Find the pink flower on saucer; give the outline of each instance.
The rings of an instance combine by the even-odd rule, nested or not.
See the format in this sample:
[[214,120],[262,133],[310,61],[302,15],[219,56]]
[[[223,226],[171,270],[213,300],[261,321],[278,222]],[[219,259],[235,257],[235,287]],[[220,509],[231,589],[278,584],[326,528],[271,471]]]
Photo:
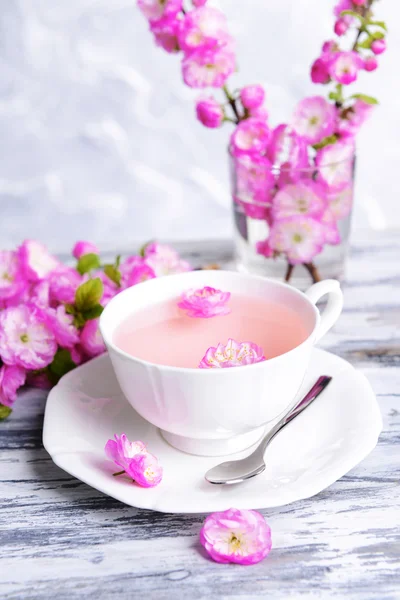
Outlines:
[[207,318],[229,314],[231,311],[226,305],[230,298],[230,292],[224,292],[207,286],[196,290],[191,289],[184,292],[181,297],[181,301],[178,303],[178,307],[186,311],[188,316],[196,318]]
[[130,442],[125,433],[122,433],[121,436],[115,434],[114,439],[109,439],[105,447],[105,453],[110,460],[114,461],[116,465],[120,467],[126,471],[129,467],[130,462],[133,457],[140,453],[147,453],[146,447],[143,442],[139,441]]
[[161,482],[163,474],[163,468],[159,465],[158,460],[155,456],[149,453],[140,453],[133,457],[129,464],[128,468],[126,471],[139,486],[146,487],[154,487]]
[[252,342],[245,342],[239,343],[232,339],[229,339],[226,345],[220,344],[216,347],[209,348],[199,364],[199,368],[205,369],[208,368],[225,368],[249,365],[261,362],[266,360],[262,348]]
[[213,560],[220,563],[236,563],[246,565],[258,563],[268,555],[272,546],[271,531],[263,516],[259,512],[252,510],[240,510],[232,508],[225,511],[213,513],[207,517],[200,532],[200,541]]

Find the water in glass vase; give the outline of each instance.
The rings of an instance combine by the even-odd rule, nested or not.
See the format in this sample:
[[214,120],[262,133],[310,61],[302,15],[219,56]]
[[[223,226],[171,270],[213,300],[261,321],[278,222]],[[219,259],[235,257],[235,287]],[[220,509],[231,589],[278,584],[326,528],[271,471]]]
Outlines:
[[177,367],[196,368],[210,346],[216,346],[220,343],[226,344],[230,337],[239,342],[254,342],[262,348],[267,359],[283,354],[302,343],[307,337],[307,331],[299,316],[288,307],[259,298],[240,296],[234,296],[229,301],[231,314],[209,318],[195,318],[187,316],[185,312],[177,307],[178,299],[149,307],[134,313],[124,320],[115,331],[114,342],[117,347],[134,357],[153,363]]

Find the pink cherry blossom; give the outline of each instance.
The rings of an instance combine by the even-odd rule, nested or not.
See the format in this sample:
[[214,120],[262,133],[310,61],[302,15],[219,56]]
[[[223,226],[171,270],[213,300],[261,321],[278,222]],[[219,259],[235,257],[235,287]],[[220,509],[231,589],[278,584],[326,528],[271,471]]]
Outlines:
[[311,262],[314,257],[322,251],[325,240],[324,228],[319,221],[311,217],[305,216],[298,216],[279,220],[274,222],[270,231],[270,244],[273,249],[277,251],[285,254],[291,265]]
[[319,168],[319,175],[326,184],[331,187],[338,188],[351,181],[353,172],[354,152],[354,145],[351,138],[337,142],[335,144],[329,145],[318,151],[316,157],[316,164]]
[[359,54],[354,51],[347,52],[336,52],[330,66],[330,74],[332,78],[339,83],[349,85],[357,79],[358,71],[363,67],[363,62]]
[[258,563],[268,555],[272,546],[271,531],[263,516],[258,511],[232,508],[225,511],[213,513],[207,517],[200,532],[200,541],[213,560],[220,563],[235,563],[246,565]]
[[99,329],[98,322],[99,324],[99,319],[93,319],[87,321],[84,326],[81,332],[80,343],[82,348],[86,354],[90,357],[94,357],[105,352],[106,348]]
[[261,255],[267,258],[270,258],[274,256],[274,251],[271,247],[269,243],[269,239],[267,239],[263,241],[258,241],[256,244],[256,252]]
[[386,43],[384,39],[377,39],[372,42],[371,47],[372,52],[376,55],[380,55],[386,51]]
[[315,83],[325,84],[331,82],[330,70],[330,66],[332,61],[332,57],[328,54],[324,54],[316,59],[313,64],[311,68],[311,78],[314,84]]
[[60,265],[59,261],[52,256],[44,245],[34,240],[25,240],[18,250],[18,254],[21,265],[26,278],[30,281],[37,281],[45,278]]
[[147,452],[144,454],[141,453],[137,454],[132,458],[126,471],[139,486],[143,487],[155,487],[161,482],[163,475],[163,470],[155,456]]
[[307,144],[304,138],[298,135],[290,125],[282,124],[276,127],[273,131],[267,152],[267,155],[273,165],[280,166],[285,165],[287,169],[289,165],[292,169],[303,169],[309,166],[309,161],[308,157]]
[[153,269],[146,261],[142,261],[141,264],[138,264],[132,268],[129,276],[126,281],[126,286],[129,287],[137,284],[154,278],[155,274]]
[[364,59],[362,66],[363,69],[368,72],[371,72],[377,69],[378,65],[378,62],[375,56],[371,56]]
[[348,10],[353,10],[352,0],[339,0],[337,4],[335,6],[333,12],[336,17],[339,17],[343,11]]
[[83,279],[75,269],[65,266],[60,266],[50,274],[48,278],[50,289],[50,297],[51,301],[57,302],[74,303],[75,295],[76,290],[83,281]]
[[322,53],[325,54],[330,55],[328,54],[336,52],[340,49],[339,48],[335,40],[328,40],[323,43],[322,49]]
[[196,104],[196,109],[197,119],[205,126],[209,128],[216,128],[220,127],[224,119],[224,111],[222,106],[212,97],[204,98],[198,100]]
[[157,21],[150,21],[150,29],[154,35],[156,45],[171,53],[178,52],[180,48],[178,36],[181,22],[173,16],[166,16]]
[[0,404],[11,407],[17,396],[18,389],[25,383],[26,377],[26,373],[24,369],[19,366],[13,366],[3,365],[0,369]]
[[192,266],[186,261],[180,258],[177,252],[169,246],[167,245],[156,243],[151,243],[146,246],[145,253],[145,264],[152,269],[152,271],[156,277],[166,275],[190,271]]
[[267,121],[268,119],[269,114],[267,110],[264,106],[259,106],[259,107],[249,110],[249,116],[259,119],[263,121]]
[[321,225],[323,226],[325,238],[325,243],[332,245],[338,245],[341,241],[341,237],[338,228],[337,224],[337,220],[331,209],[328,207],[322,216],[320,220]]
[[272,165],[268,159],[260,155],[249,155],[243,154],[234,158],[236,177],[236,190],[235,199],[239,205],[244,205],[247,216],[254,216],[248,213],[248,209],[254,211],[250,207],[251,203],[260,207],[260,211],[255,210],[264,216],[265,212],[264,209],[271,204],[272,194],[275,183],[275,177],[272,170]]
[[57,344],[54,335],[45,322],[41,311],[30,305],[21,305],[17,307],[11,307],[6,309],[0,313],[0,355],[4,363],[23,367],[27,369],[40,369],[45,367],[51,363],[57,350]]
[[278,220],[288,217],[297,216],[312,216],[316,218],[320,217],[323,213],[327,205],[327,201],[322,186],[310,181],[308,182],[302,182],[292,185],[287,185],[278,191],[274,198],[272,209],[272,218]]
[[74,246],[72,252],[73,256],[77,259],[80,259],[83,255],[90,254],[94,254],[99,255],[99,250],[96,245],[90,242],[86,241],[78,241]]
[[41,280],[32,287],[31,294],[31,302],[36,305],[40,307],[45,308],[49,307],[50,303],[50,285],[48,280]]
[[79,365],[83,362],[84,358],[84,353],[79,344],[70,349],[70,353],[72,361],[77,365]]
[[221,88],[225,83],[228,78],[235,70],[235,55],[229,47],[220,47],[216,44],[215,47],[205,48],[201,48],[187,54],[182,62],[182,73],[185,84],[193,88],[201,88],[210,87]]
[[342,219],[349,215],[352,209],[353,201],[353,185],[349,185],[336,192],[329,193],[328,198],[329,204],[329,208],[335,219],[338,220]]
[[9,251],[0,251],[0,301],[7,301],[13,299],[19,300],[20,296],[25,292],[27,285],[22,273],[17,252]]
[[64,348],[70,349],[79,342],[79,334],[77,329],[73,324],[74,319],[72,315],[66,313],[65,306],[60,304],[56,309],[50,308],[44,311],[45,319],[45,323],[53,334],[58,344]]
[[240,122],[234,131],[231,137],[231,150],[234,155],[247,154],[261,154],[266,151],[271,134],[270,130],[264,121],[252,117]]
[[160,19],[164,17],[168,17],[175,16],[181,11],[182,7],[182,0],[138,0],[138,6],[141,11],[147,19],[151,21],[155,21]]
[[242,88],[240,92],[240,98],[243,105],[246,109],[251,110],[257,109],[259,107],[264,103],[265,95],[265,91],[261,85],[249,85]]
[[109,439],[105,446],[105,453],[110,460],[114,461],[116,465],[120,467],[126,472],[129,468],[129,464],[133,457],[140,453],[145,453],[147,452],[145,444],[140,441],[135,441],[131,442],[124,432],[120,436],[116,434],[114,435],[114,439]]
[[350,107],[342,111],[338,114],[338,118],[336,128],[341,137],[352,136],[356,135],[364,123],[369,117],[371,113],[376,107],[358,98],[355,103]]
[[197,49],[204,48],[208,46],[215,47],[216,45],[220,46],[233,43],[228,33],[226,17],[221,11],[211,7],[205,6],[193,10],[187,13],[184,18],[179,31],[179,43],[181,48],[186,52],[190,52]]
[[200,289],[191,289],[182,293],[181,299],[177,306],[186,312],[189,317],[198,318],[207,318],[229,314],[231,311],[227,304],[230,298],[230,292],[223,292],[214,288],[206,286]]
[[336,35],[341,36],[342,36],[348,31],[349,27],[349,23],[344,18],[340,18],[336,20],[334,27],[334,31]]
[[192,0],[192,3],[194,7],[198,7],[203,6],[207,3],[208,0]]
[[227,368],[244,366],[261,362],[266,360],[262,348],[252,342],[237,342],[233,339],[229,339],[226,345],[219,343],[217,347],[210,347],[199,364],[199,368],[203,369],[216,368]]
[[328,102],[321,96],[315,96],[306,98],[299,102],[295,110],[292,123],[295,131],[304,138],[307,143],[312,144],[318,143],[323,139],[333,133],[334,128],[335,110],[333,105]]

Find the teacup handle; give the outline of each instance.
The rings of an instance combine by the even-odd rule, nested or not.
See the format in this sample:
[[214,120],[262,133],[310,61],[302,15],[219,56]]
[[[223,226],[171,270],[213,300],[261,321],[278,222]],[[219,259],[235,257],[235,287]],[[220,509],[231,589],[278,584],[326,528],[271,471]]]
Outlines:
[[328,295],[328,302],[326,308],[321,314],[321,319],[316,333],[315,342],[319,341],[335,323],[342,312],[343,304],[343,294],[340,288],[340,284],[337,280],[327,279],[312,285],[305,293],[312,303],[316,304],[324,295]]

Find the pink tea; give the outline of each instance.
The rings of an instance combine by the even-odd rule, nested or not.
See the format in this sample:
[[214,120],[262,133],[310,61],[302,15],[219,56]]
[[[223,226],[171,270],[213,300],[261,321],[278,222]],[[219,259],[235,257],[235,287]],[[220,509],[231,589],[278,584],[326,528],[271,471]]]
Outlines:
[[231,311],[229,315],[206,318],[191,318],[176,306],[179,299],[154,305],[136,312],[124,320],[116,330],[113,340],[117,347],[134,357],[158,364],[177,367],[196,368],[210,346],[216,346],[220,343],[226,344],[230,337],[239,342],[254,342],[262,348],[267,359],[280,355],[296,347],[308,337],[308,333],[299,316],[291,308],[258,298],[235,295],[231,297],[228,304]]

